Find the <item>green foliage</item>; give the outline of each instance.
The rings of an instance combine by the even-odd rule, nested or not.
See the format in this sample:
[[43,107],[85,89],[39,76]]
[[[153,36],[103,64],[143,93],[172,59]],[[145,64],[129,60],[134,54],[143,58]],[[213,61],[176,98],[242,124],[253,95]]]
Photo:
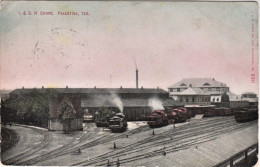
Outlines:
[[100,107],[97,113],[97,117],[99,121],[106,122],[104,121],[109,121],[109,119],[115,115],[115,112],[110,110],[109,108],[103,106],[101,107]]
[[69,98],[70,97],[65,96],[61,103],[59,104],[58,109],[58,115],[60,120],[63,121],[69,119],[77,118],[76,117],[76,110],[75,110],[73,105]]
[[28,96],[20,98],[18,102],[18,107],[17,116],[23,121],[21,122],[27,123],[29,122],[47,126],[46,125],[49,117],[49,106],[48,97],[45,95],[31,95],[33,96]]

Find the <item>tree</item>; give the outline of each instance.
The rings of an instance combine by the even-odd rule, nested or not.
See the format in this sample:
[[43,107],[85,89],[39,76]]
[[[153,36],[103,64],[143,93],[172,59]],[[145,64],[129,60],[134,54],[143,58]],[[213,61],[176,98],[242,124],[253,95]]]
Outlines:
[[47,98],[46,94],[37,94],[33,93],[33,94],[26,96],[21,97],[19,98],[17,115],[23,123],[31,123],[39,125],[45,127],[47,126],[47,124],[49,117],[49,107],[48,96]]
[[76,118],[76,110],[75,110],[73,105],[68,96],[64,96],[63,100],[61,102],[58,107],[58,115],[59,119],[63,125],[64,129],[65,132],[69,132],[71,129],[71,120],[75,118]]
[[100,107],[97,113],[98,120],[102,122],[108,122],[110,118],[114,116],[115,114],[116,113],[112,111],[108,108],[103,106],[101,107]]

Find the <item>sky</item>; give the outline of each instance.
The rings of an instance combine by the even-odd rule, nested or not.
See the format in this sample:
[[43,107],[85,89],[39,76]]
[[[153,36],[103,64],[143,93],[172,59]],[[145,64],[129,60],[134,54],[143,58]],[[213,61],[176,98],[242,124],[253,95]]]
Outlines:
[[[99,88],[120,88],[135,88],[135,69],[139,69],[139,86],[146,88],[155,88],[159,87],[167,90],[167,87],[179,81],[183,78],[213,78],[228,85],[231,91],[237,94],[250,91],[258,93],[258,43],[257,39],[258,21],[258,12],[257,3],[253,2],[151,2],[144,1],[136,2],[119,1],[105,2],[93,1],[85,2],[81,1],[75,2],[64,1],[60,2],[43,1],[39,2],[25,1],[2,2],[0,20],[0,34],[1,38],[0,53],[0,89],[30,88],[53,87],[72,87],[91,88],[95,86]],[[58,12],[78,12],[78,15],[59,15]],[[256,77],[255,83],[250,82],[252,72]],[[53,15],[40,15],[41,12],[53,12]],[[81,14],[86,11],[88,15]]]

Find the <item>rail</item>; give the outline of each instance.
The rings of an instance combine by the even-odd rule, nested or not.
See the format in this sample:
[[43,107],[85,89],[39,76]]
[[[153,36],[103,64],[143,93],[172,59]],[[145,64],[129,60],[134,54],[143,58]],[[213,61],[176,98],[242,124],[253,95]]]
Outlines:
[[233,167],[234,165],[234,160],[235,160],[239,158],[244,154],[245,163],[246,162],[248,162],[248,155],[249,151],[250,151],[256,148],[256,152],[258,152],[258,143],[256,143],[239,152],[225,160],[219,163],[212,167],[220,167],[225,165],[226,166],[228,166],[228,165],[226,165],[229,161],[229,165],[230,167]]

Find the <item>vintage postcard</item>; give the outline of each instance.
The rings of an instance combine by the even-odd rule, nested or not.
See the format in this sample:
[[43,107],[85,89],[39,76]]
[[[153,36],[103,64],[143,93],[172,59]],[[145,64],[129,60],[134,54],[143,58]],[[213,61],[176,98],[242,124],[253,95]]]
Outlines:
[[258,160],[258,106],[259,88],[258,3],[254,1],[213,1],[190,2],[173,1],[2,1],[0,13],[0,83],[1,105],[1,161],[2,165],[23,166],[122,166],[199,167],[254,166]]

